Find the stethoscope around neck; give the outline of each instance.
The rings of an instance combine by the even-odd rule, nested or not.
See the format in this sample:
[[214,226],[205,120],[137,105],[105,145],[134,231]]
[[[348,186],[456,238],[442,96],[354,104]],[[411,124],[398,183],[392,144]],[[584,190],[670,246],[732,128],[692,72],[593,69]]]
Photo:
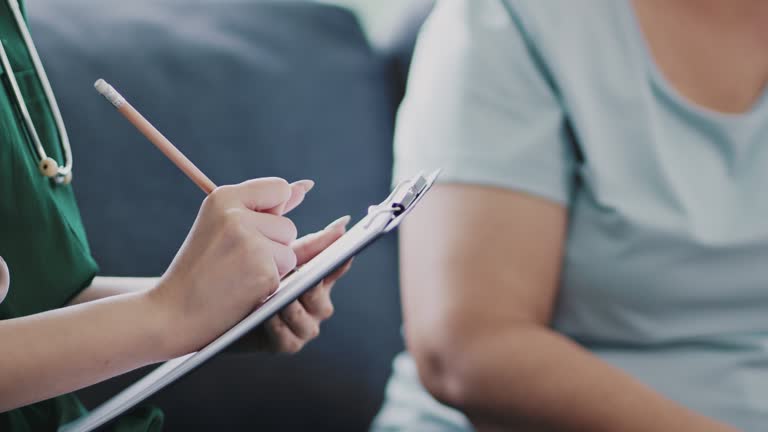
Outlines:
[[70,184],[72,177],[72,170],[73,160],[68,136],[56,100],[25,21],[23,17],[17,0],[7,0],[8,5],[11,10],[22,37],[32,60],[36,73],[39,79],[55,121],[64,155],[64,165],[60,166],[55,160],[47,155],[33,122],[17,82],[7,54],[0,39],[0,62],[6,74],[27,131],[32,140],[39,159],[38,168],[44,176],[52,179],[58,184]]

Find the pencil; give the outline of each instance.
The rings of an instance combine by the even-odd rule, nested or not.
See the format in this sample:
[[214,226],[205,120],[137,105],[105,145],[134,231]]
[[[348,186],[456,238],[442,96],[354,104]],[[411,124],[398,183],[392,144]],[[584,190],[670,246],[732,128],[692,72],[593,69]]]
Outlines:
[[215,184],[199,169],[141,114],[117,91],[103,79],[100,79],[95,82],[94,86],[98,92],[114,105],[121,114],[131,123],[152,143],[198,186],[202,189],[204,193],[209,194],[216,188]]

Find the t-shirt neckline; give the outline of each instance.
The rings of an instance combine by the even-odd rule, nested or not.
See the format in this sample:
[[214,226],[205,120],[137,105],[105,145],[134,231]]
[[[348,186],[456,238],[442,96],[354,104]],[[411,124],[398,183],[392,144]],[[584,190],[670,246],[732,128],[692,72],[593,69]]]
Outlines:
[[685,110],[700,117],[719,122],[749,122],[754,118],[763,114],[768,108],[768,84],[755,102],[747,109],[741,112],[731,113],[717,110],[695,102],[680,92],[667,78],[656,61],[654,57],[631,0],[623,0],[625,18],[632,38],[642,54],[652,82],[662,93],[674,103]]

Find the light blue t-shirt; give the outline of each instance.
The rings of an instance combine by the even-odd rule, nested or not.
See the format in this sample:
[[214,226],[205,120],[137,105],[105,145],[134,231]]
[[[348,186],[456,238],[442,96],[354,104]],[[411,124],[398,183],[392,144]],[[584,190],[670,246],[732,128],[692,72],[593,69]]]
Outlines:
[[[695,105],[670,86],[654,63],[628,0],[439,0],[418,41],[406,99],[399,114],[396,138],[396,176],[436,167],[445,168],[441,181],[494,186],[522,191],[560,203],[569,209],[569,230],[553,327],[600,357],[682,405],[747,431],[768,431],[768,95],[743,114],[727,115]],[[412,359],[406,353],[397,358],[386,401],[373,430],[467,430],[472,428],[461,414],[437,403],[420,386]]]

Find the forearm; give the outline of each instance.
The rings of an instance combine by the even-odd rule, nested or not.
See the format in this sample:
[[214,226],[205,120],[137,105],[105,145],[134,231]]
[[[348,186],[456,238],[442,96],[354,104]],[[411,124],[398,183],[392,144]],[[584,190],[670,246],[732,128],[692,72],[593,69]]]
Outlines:
[[150,289],[158,283],[159,278],[155,277],[118,277],[96,276],[90,286],[84,290],[70,302],[70,305],[75,305],[105,298],[117,295],[143,291]]
[[166,325],[164,315],[146,293],[132,293],[15,319],[0,321],[0,343],[3,347],[2,361],[0,361],[0,412],[4,411],[79,389],[142,366],[167,359],[172,350],[167,347],[161,331]]
[[486,428],[494,424],[506,429],[522,427],[526,430],[581,431],[673,431],[686,430],[709,431],[728,431],[732,429],[691,411],[660,395],[625,373],[602,361],[567,338],[544,327],[528,325],[509,330],[472,338],[470,342],[457,346],[455,355],[442,357],[442,367],[449,373],[432,390],[436,395],[465,412],[473,422]]

